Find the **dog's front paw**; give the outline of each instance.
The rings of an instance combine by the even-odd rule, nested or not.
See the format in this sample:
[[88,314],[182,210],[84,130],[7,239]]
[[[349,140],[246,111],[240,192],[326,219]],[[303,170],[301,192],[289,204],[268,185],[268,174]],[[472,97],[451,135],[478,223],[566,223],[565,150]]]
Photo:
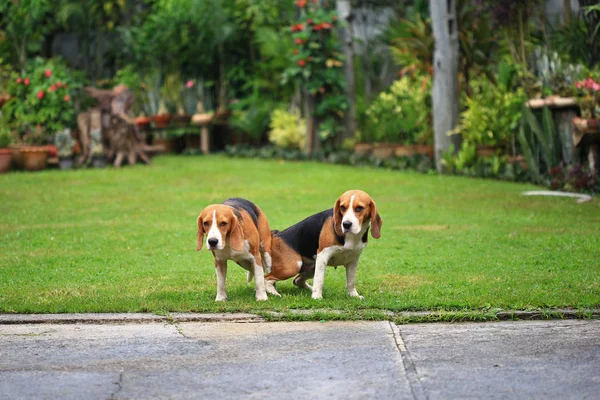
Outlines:
[[268,299],[267,294],[266,296],[266,292],[265,294],[259,294],[261,295],[257,294],[256,297],[256,301],[267,301]]
[[361,294],[360,296],[356,290],[353,291],[348,293],[350,297],[357,298],[361,300],[364,300],[364,298]]
[[322,294],[313,293],[311,297],[313,298],[311,299],[322,300]]

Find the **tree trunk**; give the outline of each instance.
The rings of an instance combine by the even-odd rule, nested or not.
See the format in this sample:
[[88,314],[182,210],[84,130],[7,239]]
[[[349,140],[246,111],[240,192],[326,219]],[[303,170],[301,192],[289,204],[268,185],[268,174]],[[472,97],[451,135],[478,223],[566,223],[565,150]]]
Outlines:
[[356,106],[355,85],[354,62],[353,42],[352,21],[353,17],[350,0],[337,0],[337,12],[340,20],[346,22],[338,31],[343,47],[343,51],[345,60],[344,64],[344,68],[346,83],[346,88],[345,90],[349,105],[348,109],[344,116],[345,130],[341,136],[338,144],[342,145],[346,139],[354,137],[356,132]]
[[307,130],[306,135],[305,150],[306,154],[310,156],[314,151],[318,151],[321,147],[320,142],[320,138],[318,137],[317,124],[314,115],[315,104],[315,100],[307,90],[303,87],[304,103],[304,114],[305,114]]
[[455,128],[458,122],[459,110],[458,76],[459,56],[459,47],[455,0],[430,0],[430,8],[435,45],[434,58],[434,76],[432,92],[432,101],[436,168],[438,172],[442,172],[442,154],[449,149],[452,143],[456,152],[460,147],[461,141],[459,135],[448,136],[448,132]]
[[572,21],[572,15],[571,0],[563,0],[564,24],[565,23],[566,25],[570,25]]

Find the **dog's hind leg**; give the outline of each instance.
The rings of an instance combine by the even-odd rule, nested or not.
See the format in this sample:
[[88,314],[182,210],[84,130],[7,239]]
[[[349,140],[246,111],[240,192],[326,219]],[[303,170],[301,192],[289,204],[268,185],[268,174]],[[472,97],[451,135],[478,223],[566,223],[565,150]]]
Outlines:
[[299,273],[294,279],[293,284],[301,289],[308,289],[312,291],[312,287],[305,281],[314,277],[315,267],[315,262],[304,262],[300,267]]

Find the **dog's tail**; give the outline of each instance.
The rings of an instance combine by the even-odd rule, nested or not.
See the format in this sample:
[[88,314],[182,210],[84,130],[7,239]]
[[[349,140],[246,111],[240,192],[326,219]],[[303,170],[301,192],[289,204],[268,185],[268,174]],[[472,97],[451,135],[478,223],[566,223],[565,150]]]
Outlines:
[[247,282],[249,283],[253,280],[254,276],[254,273],[250,270],[248,271],[247,272]]

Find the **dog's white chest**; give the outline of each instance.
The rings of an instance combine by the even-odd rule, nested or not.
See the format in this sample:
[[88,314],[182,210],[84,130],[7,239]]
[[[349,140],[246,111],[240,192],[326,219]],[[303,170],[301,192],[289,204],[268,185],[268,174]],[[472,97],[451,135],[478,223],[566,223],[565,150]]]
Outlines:
[[354,245],[348,243],[344,246],[333,246],[325,251],[330,251],[330,254],[327,265],[332,266],[346,265],[352,262],[357,260],[362,252],[366,246],[366,243],[361,243]]
[[228,243],[222,250],[213,250],[215,258],[219,260],[232,260],[238,263],[253,259],[253,255],[249,252],[249,242],[245,239],[244,244],[242,251],[237,251],[232,249]]

